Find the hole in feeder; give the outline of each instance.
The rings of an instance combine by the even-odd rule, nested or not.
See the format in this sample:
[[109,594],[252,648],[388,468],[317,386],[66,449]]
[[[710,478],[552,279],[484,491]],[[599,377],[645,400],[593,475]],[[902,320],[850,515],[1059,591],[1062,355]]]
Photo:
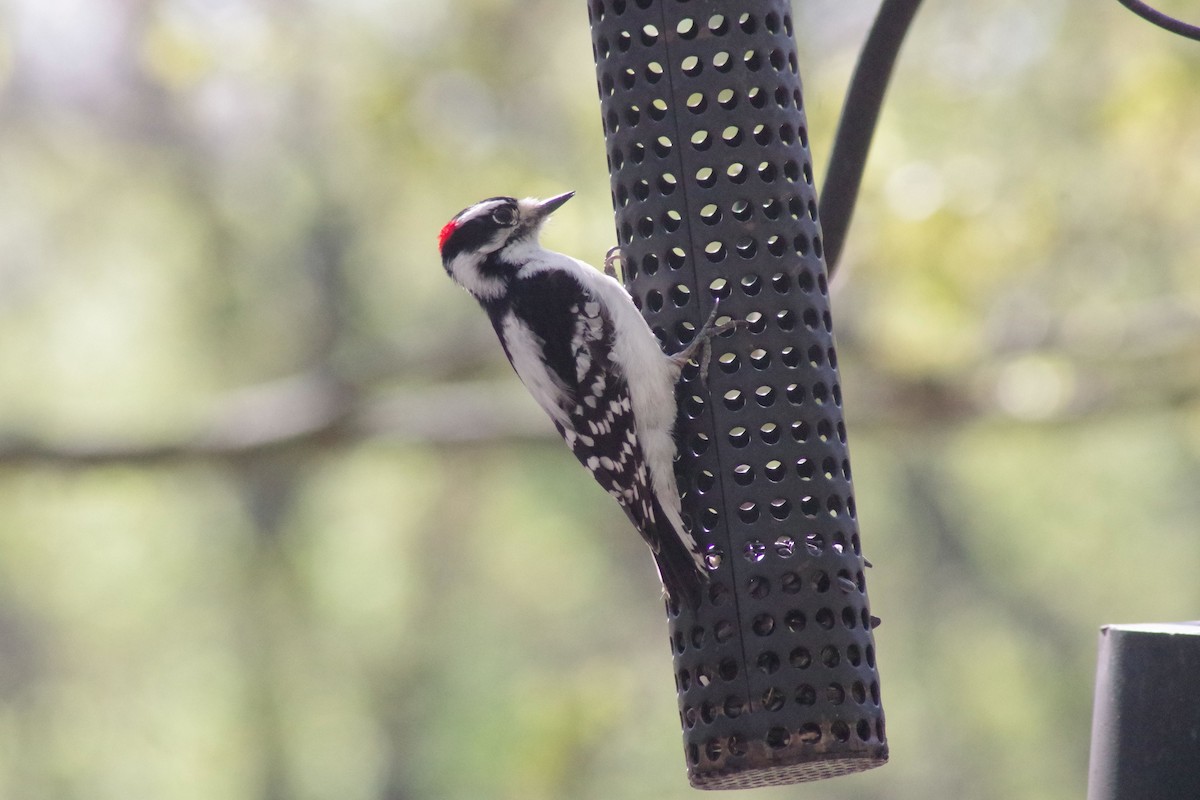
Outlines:
[[758,540],[749,540],[744,547],[744,556],[747,561],[754,563],[760,562],[765,558],[766,552],[766,545],[762,542]]
[[781,710],[784,706],[786,701],[783,692],[777,688],[772,687],[766,690],[762,696],[762,706],[765,710],[773,712]]
[[780,666],[780,659],[773,651],[765,651],[758,656],[756,663],[757,668],[765,674],[773,674],[779,670]]
[[768,746],[772,749],[777,750],[782,749],[787,747],[791,739],[791,735],[785,727],[773,727],[768,730],[766,740]]
[[788,571],[783,573],[780,579],[780,587],[783,592],[787,594],[796,594],[800,592],[802,584],[800,576],[796,572]]
[[793,668],[800,669],[808,669],[812,663],[811,652],[806,648],[801,646],[793,649],[789,655],[789,663]]
[[836,667],[840,661],[840,654],[836,648],[831,645],[822,649],[821,654],[821,661],[824,666],[830,668]]

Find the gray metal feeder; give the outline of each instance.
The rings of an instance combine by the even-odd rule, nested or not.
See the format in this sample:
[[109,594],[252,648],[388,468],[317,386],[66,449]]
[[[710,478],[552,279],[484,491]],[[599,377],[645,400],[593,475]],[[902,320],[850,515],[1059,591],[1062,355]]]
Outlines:
[[851,773],[886,763],[888,750],[842,407],[842,397],[790,5],[776,0],[719,3],[696,0],[590,0],[589,9],[617,229],[631,293],[670,352],[688,343],[719,297],[722,314],[749,321],[746,328],[715,339],[707,391],[693,369],[682,384],[678,430],[684,509],[698,540],[711,546],[711,585],[700,609],[667,608],[689,779],[698,788],[739,788],[786,784]]

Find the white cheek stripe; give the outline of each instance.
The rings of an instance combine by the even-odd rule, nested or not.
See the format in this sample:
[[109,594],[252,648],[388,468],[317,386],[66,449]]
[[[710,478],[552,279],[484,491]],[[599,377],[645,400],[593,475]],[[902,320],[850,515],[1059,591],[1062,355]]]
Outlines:
[[499,277],[484,275],[479,269],[480,261],[479,256],[475,253],[461,253],[453,258],[447,265],[447,269],[453,280],[463,287],[473,296],[481,300],[492,300],[500,298],[505,293],[505,281]]

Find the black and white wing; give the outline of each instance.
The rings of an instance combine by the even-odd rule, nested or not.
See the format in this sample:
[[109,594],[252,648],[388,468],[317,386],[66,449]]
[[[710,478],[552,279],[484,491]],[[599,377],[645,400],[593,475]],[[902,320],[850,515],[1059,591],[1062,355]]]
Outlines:
[[551,418],[568,446],[604,489],[618,501],[653,552],[664,586],[674,600],[698,605],[701,576],[685,540],[686,532],[676,530],[653,489],[653,477],[642,449],[627,380],[612,353],[614,338],[613,323],[603,304],[574,277],[566,272],[544,271],[522,278],[512,285],[506,310],[492,316],[508,357],[520,378]]

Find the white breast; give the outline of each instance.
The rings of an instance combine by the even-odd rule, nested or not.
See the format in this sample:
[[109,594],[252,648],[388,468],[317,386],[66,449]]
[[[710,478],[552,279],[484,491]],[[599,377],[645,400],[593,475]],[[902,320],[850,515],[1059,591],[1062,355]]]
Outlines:
[[542,357],[543,344],[533,331],[514,314],[510,312],[503,318],[501,324],[510,359],[518,376],[542,409],[556,422],[566,428],[570,428],[570,422],[562,400],[566,392],[561,380],[552,370],[548,369]]

